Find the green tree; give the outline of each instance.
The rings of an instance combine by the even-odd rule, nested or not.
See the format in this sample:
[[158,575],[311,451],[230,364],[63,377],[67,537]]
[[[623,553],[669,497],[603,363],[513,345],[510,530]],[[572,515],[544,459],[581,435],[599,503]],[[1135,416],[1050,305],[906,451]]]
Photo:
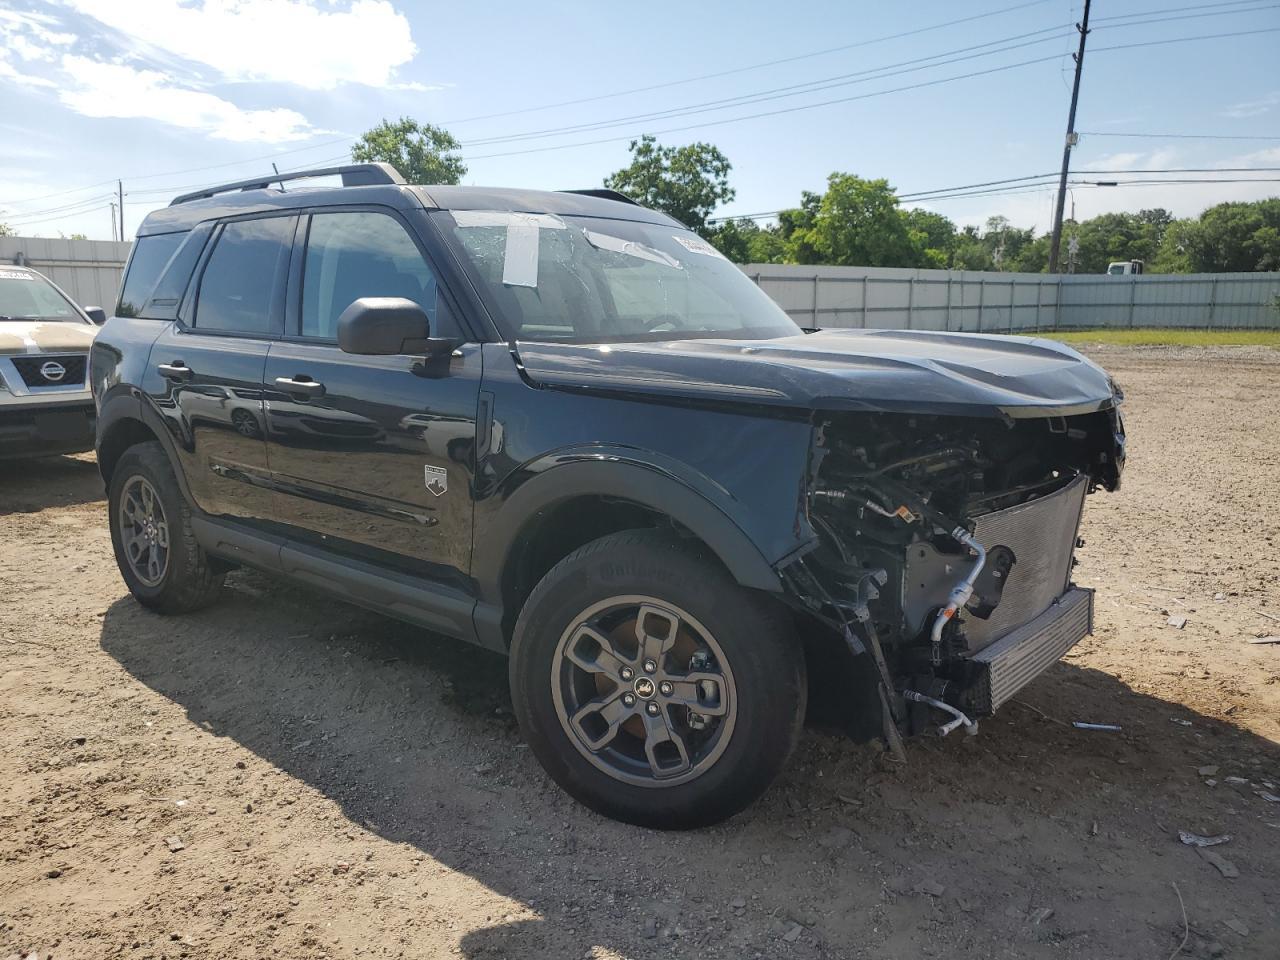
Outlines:
[[977,227],[969,225],[963,228],[957,236],[951,258],[951,268],[959,270],[989,271],[995,269],[990,251]]
[[870,180],[839,172],[829,175],[827,188],[811,217],[811,225],[794,230],[793,237],[797,249],[812,250],[826,263],[845,265],[885,266],[915,266],[917,259],[917,250],[898,205],[895,192],[886,179]]
[[395,122],[385,120],[364,133],[351,149],[352,160],[356,162],[384,162],[393,165],[410,184],[458,184],[468,170],[458,152],[461,148],[460,142],[442,128],[403,117]]
[[956,226],[949,218],[932,211],[914,208],[902,212],[913,244],[918,250],[917,266],[931,268],[945,268],[949,266],[957,235]]
[[709,227],[707,237],[727,258],[736,263],[785,263],[786,246],[777,226],[764,227],[745,217],[725,221],[714,227]]
[[714,145],[699,142],[678,147],[660,146],[653,136],[645,135],[630,142],[631,164],[605,178],[604,186],[618,191],[645,205],[662,211],[709,238],[713,234],[706,221],[720,204],[731,201],[736,194],[727,181],[732,165]]
[[16,236],[15,230],[8,224],[0,221],[0,237]]
[[1162,250],[1162,262],[1174,260],[1185,265],[1192,272],[1243,272],[1280,270],[1280,198],[1271,198],[1260,201],[1223,203],[1206,210],[1197,221],[1187,224],[1171,236],[1171,243],[1179,250]]

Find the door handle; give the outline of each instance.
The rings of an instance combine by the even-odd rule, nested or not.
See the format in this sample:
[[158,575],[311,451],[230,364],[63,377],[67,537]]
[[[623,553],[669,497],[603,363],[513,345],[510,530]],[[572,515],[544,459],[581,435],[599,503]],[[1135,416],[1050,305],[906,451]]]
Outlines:
[[157,370],[163,378],[173,381],[190,381],[193,371],[180,360],[176,360],[171,363],[166,364],[162,363],[157,366]]
[[301,375],[293,378],[277,377],[274,381],[275,385],[287,393],[301,395],[311,398],[320,397],[325,394],[325,387],[322,383],[303,377]]

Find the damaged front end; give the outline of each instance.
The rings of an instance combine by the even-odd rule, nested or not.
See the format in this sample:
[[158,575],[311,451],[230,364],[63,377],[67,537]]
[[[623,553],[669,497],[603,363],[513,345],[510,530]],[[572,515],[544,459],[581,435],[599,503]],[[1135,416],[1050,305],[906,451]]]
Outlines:
[[821,413],[816,418],[805,508],[817,545],[780,568],[790,598],[836,631],[877,689],[882,730],[891,747],[900,752],[900,732],[916,732],[941,714],[943,735],[961,726],[976,732],[975,717],[990,714],[1092,630],[1092,591],[1074,586],[1071,576],[1084,497],[1099,487],[1117,490],[1124,461],[1124,435],[1119,410],[1114,405],[1075,416],[974,417],[880,413]]

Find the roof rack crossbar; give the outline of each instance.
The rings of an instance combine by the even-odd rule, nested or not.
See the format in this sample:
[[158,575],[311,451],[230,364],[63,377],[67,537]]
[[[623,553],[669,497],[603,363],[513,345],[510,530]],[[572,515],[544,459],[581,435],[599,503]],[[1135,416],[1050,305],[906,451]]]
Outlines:
[[266,176],[222,184],[177,196],[171,201],[170,206],[177,205],[200,199],[206,199],[225,192],[265,189],[273,184],[303,179],[334,175],[341,175],[343,187],[377,185],[400,185],[406,182],[394,167],[386,163],[361,163],[325,168],[321,168]]
[[636,200],[616,190],[605,188],[587,188],[585,189],[575,189],[561,190],[556,192],[581,195],[627,203],[633,205],[639,205]]

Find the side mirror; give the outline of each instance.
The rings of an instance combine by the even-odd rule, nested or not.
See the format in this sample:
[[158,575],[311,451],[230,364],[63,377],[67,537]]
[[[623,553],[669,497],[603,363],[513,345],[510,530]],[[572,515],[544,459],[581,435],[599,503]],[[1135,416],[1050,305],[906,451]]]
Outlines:
[[429,320],[421,305],[404,298],[367,297],[358,299],[345,309],[338,319],[337,336],[340,349],[348,353],[362,355],[379,355],[426,354],[429,349]]
[[84,311],[92,322],[97,326],[101,326],[105,324],[107,320],[106,312],[103,308],[96,306],[86,306]]

